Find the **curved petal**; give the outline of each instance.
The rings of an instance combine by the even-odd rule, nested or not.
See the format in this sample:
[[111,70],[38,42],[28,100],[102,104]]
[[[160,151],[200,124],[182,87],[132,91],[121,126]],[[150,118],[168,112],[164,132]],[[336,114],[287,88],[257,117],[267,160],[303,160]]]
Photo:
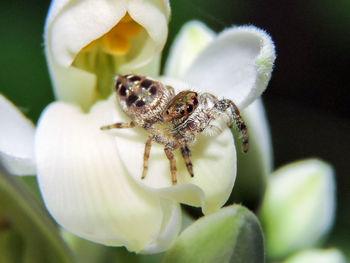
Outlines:
[[158,54],[162,49],[166,41],[168,32],[167,21],[168,17],[164,15],[165,9],[164,10],[156,8],[153,1],[129,0],[128,7],[128,12],[133,19],[145,28],[147,35],[140,35],[140,38],[135,38],[133,45],[135,45],[143,39],[149,37],[150,41],[145,42],[142,47],[140,53],[128,63],[124,64],[121,68],[121,72],[124,73],[136,72],[134,68],[137,68],[142,66],[149,62],[153,55]]
[[180,31],[177,35],[171,47],[170,52],[167,59],[165,69],[164,71],[166,76],[174,78],[182,78],[186,71],[193,61],[204,48],[214,39],[215,33],[210,29],[206,25],[199,21],[190,21],[183,26]]
[[[175,204],[163,201],[153,194],[138,186],[128,175],[119,158],[114,138],[99,129],[109,119],[114,106],[113,100],[98,103],[92,108],[90,114],[83,114],[78,108],[68,104],[58,102],[52,104],[45,110],[40,119],[36,134],[36,152],[38,179],[41,191],[46,207],[57,222],[69,231],[79,236],[98,243],[116,246],[124,245],[131,251],[140,251],[150,246],[157,246],[161,249],[169,246],[178,232],[180,221],[176,220],[179,207]],[[165,244],[156,244],[161,241]]]
[[91,42],[110,30],[127,12],[125,1],[110,1],[104,0],[98,1],[90,0],[80,1],[53,1],[48,16],[45,27],[45,37],[47,52],[51,53],[55,62],[64,67],[69,67],[72,63],[77,53]]
[[243,114],[244,119],[249,123],[250,137],[255,139],[257,145],[256,150],[258,151],[258,155],[261,157],[262,167],[263,172],[267,175],[272,172],[273,162],[273,152],[269,128],[263,104],[261,99],[258,99],[251,104],[246,108],[244,109]]
[[177,176],[178,184],[172,187],[169,162],[164,153],[164,146],[155,144],[152,147],[149,162],[149,166],[147,175],[145,179],[141,180],[144,146],[147,139],[147,135],[139,127],[132,131],[120,131],[116,137],[116,142],[120,153],[124,153],[121,157],[125,164],[132,163],[127,169],[128,171],[135,180],[158,193],[162,196],[185,204],[202,207],[203,213],[207,214],[215,211],[221,207],[227,200],[232,190],[236,175],[236,154],[232,135],[229,129],[227,129],[217,137],[207,137],[200,134],[196,143],[190,147],[192,154],[191,158],[194,168],[194,176],[192,179],[187,171],[182,157],[178,149],[175,153],[175,157],[177,161]]
[[[125,167],[134,180],[147,189],[151,189],[164,197],[186,204],[194,206],[202,206],[203,212],[207,214],[215,211],[221,207],[227,200],[232,190],[236,176],[236,155],[233,136],[229,128],[224,128],[223,132],[219,135],[211,137],[201,134],[197,137],[198,141],[189,147],[192,153],[191,160],[194,166],[194,178],[191,178],[185,166],[184,161],[179,150],[174,151],[175,157],[177,161],[177,174],[178,184],[172,187],[169,162],[164,153],[164,146],[153,142],[151,150],[148,167],[148,172],[146,178],[142,181],[143,159],[144,149],[148,134],[143,128],[137,127],[132,129],[119,129],[106,131],[115,138],[117,148]],[[117,122],[130,122],[130,120],[122,111],[120,107],[116,107],[114,118],[106,122],[105,124]]]
[[216,39],[209,44],[199,55],[192,64],[184,77],[184,79],[194,84],[203,90],[232,99],[240,109],[243,109],[256,99],[265,89],[270,78],[275,57],[275,51],[273,42],[267,33],[253,26],[242,26],[228,29],[219,34]]
[[160,234],[156,237],[150,245],[141,251],[141,253],[148,254],[159,253],[159,252],[168,250],[175,241],[180,231],[182,218],[181,217],[181,209],[179,205],[175,202],[167,200],[162,200],[161,204],[163,208],[164,215],[163,224],[162,223]]
[[0,159],[1,163],[11,174],[20,175],[31,175],[35,174],[36,168],[35,169],[34,148],[34,127],[31,121],[24,116],[10,101],[0,94],[0,122],[2,125],[0,131]]

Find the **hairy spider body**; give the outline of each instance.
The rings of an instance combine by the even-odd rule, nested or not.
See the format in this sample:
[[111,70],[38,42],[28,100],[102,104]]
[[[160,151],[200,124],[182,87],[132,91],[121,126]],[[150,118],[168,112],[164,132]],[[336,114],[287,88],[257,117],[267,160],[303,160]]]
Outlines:
[[180,149],[189,173],[193,178],[193,166],[190,159],[191,153],[188,145],[196,140],[196,135],[204,131],[209,131],[216,134],[221,132],[220,128],[210,123],[220,117],[225,119],[230,128],[234,122],[242,135],[243,151],[247,153],[248,147],[248,137],[247,128],[236,105],[232,101],[227,99],[219,100],[213,95],[209,93],[198,93],[190,90],[186,90],[176,94],[174,89],[148,77],[139,75],[123,75],[116,78],[115,90],[117,95],[117,99],[122,109],[131,119],[131,123],[116,123],[101,127],[102,130],[117,128],[132,128],[136,126],[142,127],[150,133],[145,146],[142,179],[147,175],[148,163],[152,140],[158,143],[164,145],[164,151],[170,163],[170,169],[173,185],[177,184],[176,171],[176,162],[173,152],[173,150]]

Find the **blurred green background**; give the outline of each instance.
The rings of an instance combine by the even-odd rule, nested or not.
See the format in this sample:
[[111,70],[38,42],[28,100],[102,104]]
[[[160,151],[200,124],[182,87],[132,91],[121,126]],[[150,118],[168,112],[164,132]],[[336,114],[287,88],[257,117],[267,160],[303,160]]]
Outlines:
[[[350,255],[350,144],[350,94],[349,90],[350,40],[350,0],[333,0],[291,0],[281,1],[223,0],[219,1],[209,0],[173,0],[169,40],[165,53],[182,24],[191,19],[199,19],[217,31],[232,25],[252,24],[264,29],[271,34],[277,49],[277,61],[269,87],[263,96],[270,124],[274,149],[274,161],[275,167],[303,158],[318,157],[332,164],[336,170],[338,203],[336,223],[327,245],[332,246],[337,245]],[[54,100],[43,51],[43,28],[46,14],[50,2],[42,0],[14,0],[0,2],[0,91],[18,106],[28,116],[36,121],[44,107]]]

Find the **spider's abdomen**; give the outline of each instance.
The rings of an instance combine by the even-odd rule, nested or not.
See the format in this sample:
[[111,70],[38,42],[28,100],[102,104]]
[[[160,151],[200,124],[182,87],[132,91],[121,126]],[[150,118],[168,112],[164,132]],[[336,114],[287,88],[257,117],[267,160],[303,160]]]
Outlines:
[[161,83],[148,77],[139,75],[122,75],[124,76],[117,76],[115,88],[118,100],[124,112],[135,120],[142,120],[146,122],[151,122],[156,121],[162,118],[162,113],[164,108],[173,95],[174,91],[171,87],[165,86]]

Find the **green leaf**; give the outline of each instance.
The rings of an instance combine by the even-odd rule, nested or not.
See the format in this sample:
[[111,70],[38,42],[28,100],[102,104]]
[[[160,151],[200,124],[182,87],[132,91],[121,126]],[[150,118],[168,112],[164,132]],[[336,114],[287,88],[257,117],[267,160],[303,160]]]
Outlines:
[[246,208],[238,205],[234,205],[220,209],[215,213],[201,218],[183,231],[174,245],[166,254],[163,261],[165,263],[179,262],[204,263],[213,263],[217,262],[224,263],[228,262],[237,263],[255,263],[264,262],[264,251],[263,236],[259,222],[253,213]]
[[[0,226],[0,252],[7,260],[3,262],[37,262],[68,263],[73,261],[70,251],[58,234],[56,225],[49,216],[44,208],[35,198],[31,193],[10,175],[7,174],[4,170],[0,169]],[[6,251],[5,255],[2,253]]]
[[0,225],[0,262],[9,262],[13,263],[17,262],[21,262],[21,256],[23,253],[23,240],[17,232],[7,226],[5,228],[3,224],[2,228]]

